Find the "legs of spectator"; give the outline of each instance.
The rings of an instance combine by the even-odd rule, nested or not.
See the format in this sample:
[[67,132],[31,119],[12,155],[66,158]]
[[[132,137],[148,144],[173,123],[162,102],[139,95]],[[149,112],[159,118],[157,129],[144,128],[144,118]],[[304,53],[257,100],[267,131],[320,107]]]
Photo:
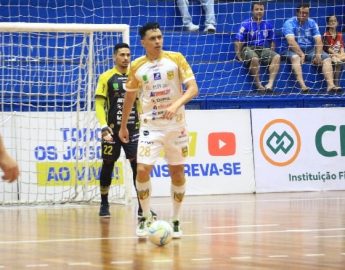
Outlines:
[[335,86],[333,78],[333,73],[332,62],[331,58],[326,58],[322,63],[322,71],[326,80],[327,84],[327,91],[332,91]]
[[300,86],[302,91],[308,91],[309,89],[306,85],[303,78],[301,63],[301,58],[297,55],[293,55],[291,58],[291,60],[292,68],[295,74],[297,80]]
[[214,33],[216,29],[215,27],[216,23],[214,8],[214,0],[200,0],[201,4],[203,7],[205,14],[205,27],[204,32],[210,33]]
[[259,74],[260,69],[260,65],[259,58],[255,57],[254,56],[251,60],[249,68],[250,73],[254,78],[254,82],[258,91],[264,91],[265,89],[265,87],[261,84],[260,77],[260,72]]
[[340,63],[335,63],[334,66],[334,83],[338,88],[339,86],[339,82],[340,76],[342,69],[342,64]]
[[182,17],[183,25],[189,31],[197,31],[199,28],[199,26],[192,23],[192,18],[189,12],[188,8],[189,4],[188,0],[177,0],[177,5],[179,10]]
[[273,89],[273,86],[275,79],[280,67],[280,60],[281,58],[279,54],[278,54],[273,57],[271,62],[269,66],[269,81],[267,85],[264,87],[267,89]]

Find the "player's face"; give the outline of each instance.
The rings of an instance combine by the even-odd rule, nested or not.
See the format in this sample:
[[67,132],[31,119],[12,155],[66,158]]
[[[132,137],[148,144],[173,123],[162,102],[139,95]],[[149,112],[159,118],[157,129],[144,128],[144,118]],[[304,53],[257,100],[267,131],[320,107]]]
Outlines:
[[162,49],[163,43],[163,38],[162,33],[160,29],[151,29],[153,30],[148,30],[145,35],[141,41],[142,45],[145,49],[148,55],[156,56],[160,56],[159,55]]
[[130,62],[130,58],[131,54],[130,53],[130,49],[126,48],[120,48],[120,50],[119,48],[114,56],[113,56],[115,64],[119,67],[124,68],[124,69],[128,67]]
[[256,21],[258,21],[262,20],[262,19],[264,15],[264,5],[254,4],[252,12],[253,19]]
[[305,7],[304,9],[302,6],[302,9],[301,7],[297,13],[297,18],[299,22],[304,23],[309,17],[309,8]]

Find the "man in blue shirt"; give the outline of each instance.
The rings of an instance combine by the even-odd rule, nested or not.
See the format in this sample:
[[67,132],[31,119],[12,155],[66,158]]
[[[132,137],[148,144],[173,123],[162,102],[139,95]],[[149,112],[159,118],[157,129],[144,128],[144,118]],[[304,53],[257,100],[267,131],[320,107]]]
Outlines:
[[[280,66],[280,55],[275,52],[275,44],[274,39],[275,37],[272,25],[263,19],[264,13],[264,2],[252,2],[252,18],[246,20],[242,22],[239,30],[236,36],[235,47],[237,60],[244,61],[249,67],[250,74],[254,77],[254,82],[259,93],[272,92],[275,79]],[[260,64],[269,65],[269,80],[266,86],[263,86],[260,79]]]
[[333,79],[333,74],[332,61],[328,54],[323,51],[323,45],[321,36],[318,25],[313,19],[309,18],[310,7],[309,4],[304,3],[299,5],[296,11],[297,12],[297,16],[291,18],[286,21],[283,26],[283,32],[288,44],[288,50],[286,54],[292,65],[292,68],[300,85],[302,93],[307,93],[310,89],[306,85],[303,78],[301,65],[306,61],[311,62],[315,65],[322,66],[322,70],[327,83],[327,92],[336,92],[341,91],[340,87],[335,86]]

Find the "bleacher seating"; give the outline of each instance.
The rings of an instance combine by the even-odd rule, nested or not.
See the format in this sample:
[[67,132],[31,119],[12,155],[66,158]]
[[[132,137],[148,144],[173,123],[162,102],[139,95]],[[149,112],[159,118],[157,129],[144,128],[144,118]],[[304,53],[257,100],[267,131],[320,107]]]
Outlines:
[[[0,20],[5,21],[64,23],[125,23],[131,25],[131,44],[140,45],[137,26],[147,22],[149,18],[157,19],[161,25],[165,36],[164,49],[169,50],[174,50],[178,47],[180,52],[184,54],[193,68],[200,88],[200,95],[187,106],[191,108],[209,109],[220,108],[308,107],[329,106],[345,106],[345,95],[330,96],[324,95],[326,86],[322,75],[317,68],[309,64],[303,64],[306,83],[312,88],[310,95],[301,95],[296,84],[294,75],[291,75],[291,65],[283,60],[276,82],[275,93],[268,95],[259,95],[252,91],[253,85],[247,69],[240,63],[234,59],[234,52],[233,37],[239,26],[240,22],[250,16],[250,1],[216,1],[215,8],[217,19],[217,33],[213,35],[208,35],[201,33],[190,33],[181,31],[182,22],[177,8],[174,0],[158,1],[146,0],[142,1],[132,0],[123,1],[117,0],[108,0],[112,8],[104,8],[101,1],[83,1],[83,4],[72,9],[60,8],[59,1],[48,1],[57,9],[49,9],[49,15],[45,4],[39,9],[28,0],[11,0],[11,8],[3,8]],[[16,109],[24,110],[42,103],[57,106],[62,110],[64,106],[76,107],[73,96],[69,97],[70,103],[59,95],[48,95],[48,99],[43,99],[44,93],[49,93],[49,85],[44,89],[34,81],[30,89],[32,94],[28,96],[25,89],[19,89],[25,93],[17,96],[18,89],[6,83],[6,91],[11,97],[2,96],[2,103],[6,103],[10,98],[16,97],[17,101],[4,108],[12,111],[17,104]],[[325,16],[331,14],[337,14],[340,22],[344,22],[345,7],[342,0],[332,0],[330,1],[311,1],[311,17],[317,18],[322,33],[325,28]],[[266,8],[272,11],[267,13],[268,19],[275,20],[275,25],[277,29],[278,47],[281,48],[281,26],[286,19],[295,15],[295,9],[285,1],[269,1]],[[203,24],[202,9],[196,3],[192,7],[193,19],[195,23]],[[136,57],[143,54],[143,49],[139,46],[133,46],[132,55]],[[63,88],[58,92],[68,97],[69,88]],[[345,89],[344,74],[340,85]],[[75,81],[74,75],[72,71],[69,80]],[[31,16],[40,12],[42,16]],[[263,67],[261,74],[266,73]],[[268,75],[263,75],[265,81]],[[72,88],[77,86],[71,83]],[[19,79],[22,74],[17,74]],[[23,8],[18,7],[19,3]]]

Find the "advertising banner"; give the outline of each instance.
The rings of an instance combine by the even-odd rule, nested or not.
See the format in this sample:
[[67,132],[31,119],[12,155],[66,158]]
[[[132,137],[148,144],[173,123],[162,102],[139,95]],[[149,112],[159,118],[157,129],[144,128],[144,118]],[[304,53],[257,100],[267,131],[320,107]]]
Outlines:
[[[94,114],[67,112],[28,112],[24,113],[16,113],[15,117],[11,117],[11,123],[4,135],[6,143],[18,161],[21,171],[20,180],[18,184],[19,190],[11,193],[14,199],[28,202],[35,201],[66,201],[99,197],[99,181],[102,162],[101,153],[100,129]],[[250,110],[216,110],[214,111],[187,111],[187,117],[189,136],[189,147],[188,156],[185,166],[185,171],[187,182],[187,194],[199,195],[253,192],[255,188],[250,119]],[[170,196],[170,178],[167,164],[162,156],[155,165],[151,173],[153,196]],[[114,196],[122,196],[125,176],[130,186],[133,185],[130,166],[122,158],[116,163],[112,185]],[[9,185],[1,185],[0,190],[9,189]],[[135,195],[133,187],[130,194]],[[12,186],[11,191],[18,186]]]
[[252,109],[252,116],[254,157],[256,186],[256,192],[293,191],[343,190],[345,187],[345,108],[306,108],[294,109]]
[[[185,166],[185,173],[187,181],[187,189],[186,194],[199,195],[216,194],[243,193],[254,192],[255,188],[251,134],[250,114],[250,110],[206,110],[208,111],[189,110],[186,115],[190,140],[189,147],[189,154]],[[170,195],[170,179],[167,166],[163,157],[154,167],[152,174],[153,195],[158,196],[164,195],[165,196]]]

